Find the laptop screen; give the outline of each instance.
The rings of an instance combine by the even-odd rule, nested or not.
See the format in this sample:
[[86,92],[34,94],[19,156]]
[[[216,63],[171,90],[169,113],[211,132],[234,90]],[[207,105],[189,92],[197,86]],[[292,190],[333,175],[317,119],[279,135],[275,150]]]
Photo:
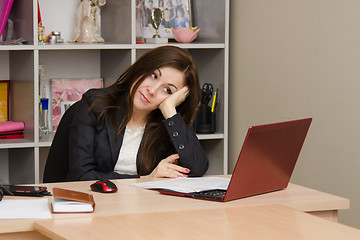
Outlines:
[[289,182],[309,128],[312,118],[284,122],[250,127],[245,140],[237,162],[224,200],[226,201],[243,197],[250,196],[282,189],[286,188]]

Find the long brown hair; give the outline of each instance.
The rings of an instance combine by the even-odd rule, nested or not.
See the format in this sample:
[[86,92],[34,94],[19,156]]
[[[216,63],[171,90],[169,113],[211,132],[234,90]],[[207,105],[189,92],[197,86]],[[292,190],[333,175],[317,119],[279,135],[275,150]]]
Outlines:
[[[185,85],[189,87],[190,92],[184,102],[177,107],[177,111],[182,117],[187,126],[191,127],[196,114],[196,110],[200,102],[200,97],[201,93],[197,66],[189,53],[185,50],[175,46],[163,46],[150,50],[143,55],[124,72],[113,85],[109,86],[111,90],[109,94],[99,96],[92,106],[93,107],[100,105],[104,106],[101,111],[100,118],[106,116],[106,118],[113,126],[117,131],[119,136],[128,123],[131,119],[133,110],[133,100],[135,92],[144,79],[158,69],[162,67],[171,67],[184,73]],[[146,175],[151,173],[161,159],[157,158],[158,147],[170,141],[167,131],[161,122],[164,118],[160,110],[156,109],[149,114],[147,123],[144,132],[141,149],[142,149],[138,156],[140,159],[140,168],[137,172],[141,175]],[[125,116],[119,124],[118,120],[117,110],[122,107],[125,112]]]

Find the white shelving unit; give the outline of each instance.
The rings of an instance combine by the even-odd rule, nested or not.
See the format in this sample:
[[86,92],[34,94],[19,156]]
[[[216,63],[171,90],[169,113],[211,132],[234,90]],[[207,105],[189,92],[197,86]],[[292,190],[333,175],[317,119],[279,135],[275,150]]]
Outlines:
[[[10,16],[14,22],[16,37],[23,37],[28,41],[24,45],[0,45],[0,79],[10,79],[10,121],[25,121],[25,139],[7,140],[0,140],[0,183],[18,184],[23,183],[42,183],[43,171],[53,134],[46,137],[39,137],[39,112],[38,108],[39,94],[39,64],[45,65],[45,78],[48,85],[51,78],[59,78],[102,77],[106,87],[114,82],[123,70],[127,67],[146,51],[160,45],[154,44],[136,44],[135,27],[135,0],[108,0],[105,6],[101,8],[102,24],[102,36],[105,40],[105,44],[88,44],[68,43],[73,28],[72,24],[79,1],[75,0],[39,0],[42,20],[45,27],[45,33],[48,34],[52,31],[60,31],[65,42],[61,44],[53,44],[39,45],[37,38],[37,0],[15,0]],[[228,98],[229,10],[229,0],[217,0],[209,4],[207,0],[192,0],[193,23],[201,29],[197,39],[192,44],[169,43],[186,49],[191,53],[198,65],[200,74],[201,85],[206,82],[212,83],[215,89],[220,88],[220,101],[217,114],[217,128],[215,134],[198,134],[202,145],[210,160],[210,166],[208,174],[227,174],[228,162]]]

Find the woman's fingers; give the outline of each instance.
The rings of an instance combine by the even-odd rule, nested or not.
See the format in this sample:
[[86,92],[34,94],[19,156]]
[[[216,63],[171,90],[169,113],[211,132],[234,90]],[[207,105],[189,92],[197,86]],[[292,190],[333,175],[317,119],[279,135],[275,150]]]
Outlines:
[[161,111],[165,119],[171,117],[177,113],[176,108],[179,105],[184,101],[189,94],[189,88],[186,86],[185,86],[172,94],[163,101],[158,107]]
[[161,161],[162,162],[171,163],[178,160],[180,158],[179,154],[173,154],[169,156]]
[[163,101],[159,106],[160,109],[166,107],[174,107],[174,108],[181,104],[187,97],[189,94],[189,88],[186,86],[185,86],[172,94]]
[[188,175],[186,174],[184,174],[190,172],[184,168],[178,166],[178,168],[176,168],[172,166],[169,167],[166,167],[164,174],[164,177],[174,178],[181,177],[188,177]]
[[169,164],[168,166],[167,164],[167,169],[170,171],[176,172],[178,174],[186,176],[187,178],[187,175],[183,175],[188,173],[191,171],[189,169],[179,166],[175,164]]
[[188,175],[187,174],[191,171],[188,169],[177,165],[179,157],[179,155],[178,154],[174,154],[162,160],[154,170],[152,175],[155,177],[165,177],[172,178],[183,177],[187,177]]
[[185,86],[178,91],[173,94],[175,95],[176,93],[177,97],[176,105],[175,107],[179,105],[185,100],[189,93],[189,88],[186,86]]

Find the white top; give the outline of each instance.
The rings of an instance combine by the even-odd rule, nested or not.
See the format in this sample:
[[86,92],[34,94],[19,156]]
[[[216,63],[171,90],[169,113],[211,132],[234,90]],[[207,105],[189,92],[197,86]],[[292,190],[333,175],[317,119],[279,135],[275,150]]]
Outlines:
[[114,171],[121,174],[125,174],[136,175],[137,173],[136,160],[139,147],[141,142],[145,127],[143,127],[145,126],[137,128],[134,132],[127,128],[126,127],[124,136],[123,141],[119,154],[117,162],[115,166]]

